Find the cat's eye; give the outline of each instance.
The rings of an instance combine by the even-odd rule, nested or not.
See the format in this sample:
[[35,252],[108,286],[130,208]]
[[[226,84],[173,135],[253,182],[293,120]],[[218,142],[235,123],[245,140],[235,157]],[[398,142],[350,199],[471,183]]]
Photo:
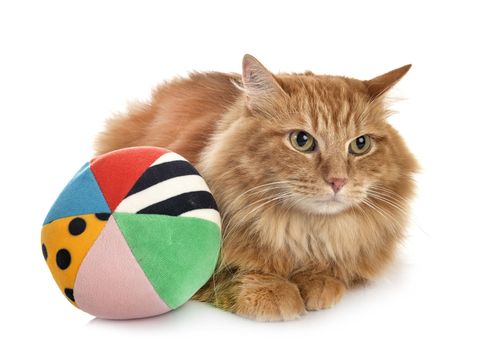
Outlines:
[[371,137],[367,135],[363,135],[358,137],[349,144],[349,153],[356,156],[362,155],[368,152],[371,148]]
[[290,133],[289,138],[291,144],[294,148],[295,149],[301,152],[311,152],[315,150],[316,144],[316,142],[313,136],[306,132],[302,130],[297,130]]

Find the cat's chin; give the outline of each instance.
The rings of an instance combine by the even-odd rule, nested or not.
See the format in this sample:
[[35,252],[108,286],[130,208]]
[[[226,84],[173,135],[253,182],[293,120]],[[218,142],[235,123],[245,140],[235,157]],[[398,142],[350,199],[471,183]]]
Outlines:
[[300,208],[305,211],[312,214],[323,215],[332,215],[340,213],[350,207],[350,205],[341,201],[334,199],[330,200],[324,200],[320,201],[320,200],[304,202],[300,205]]

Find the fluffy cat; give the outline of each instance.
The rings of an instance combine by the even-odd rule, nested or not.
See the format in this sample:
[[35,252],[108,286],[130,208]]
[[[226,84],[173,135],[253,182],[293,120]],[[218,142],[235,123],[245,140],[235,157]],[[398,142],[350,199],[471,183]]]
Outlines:
[[105,128],[96,141],[96,150],[99,154],[123,147],[146,145],[161,146],[181,154],[193,163],[206,180],[219,206],[223,223],[223,243],[220,262],[214,275],[194,298],[250,318],[261,320],[288,320],[297,318],[307,311],[328,308],[340,300],[346,289],[375,277],[391,262],[397,245],[402,238],[408,217],[408,205],[414,189],[412,177],[417,168],[417,163],[400,136],[386,121],[390,113],[385,102],[385,93],[409,71],[410,64],[367,81],[337,76],[316,75],[312,73],[274,75],[252,56],[246,55],[243,60],[243,75],[216,73],[193,73],[187,78],[177,79],[159,86],[153,93],[151,102],[133,105],[129,111],[108,120]]

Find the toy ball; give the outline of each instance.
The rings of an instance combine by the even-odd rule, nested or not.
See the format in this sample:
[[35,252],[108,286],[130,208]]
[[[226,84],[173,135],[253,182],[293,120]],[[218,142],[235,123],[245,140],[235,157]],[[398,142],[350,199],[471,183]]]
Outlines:
[[149,147],[135,147],[118,150],[96,157],[82,167],[62,191],[45,219],[41,235],[42,251],[49,268],[58,286],[71,303],[82,310],[100,318],[123,319],[147,317],[161,314],[180,306],[190,299],[212,275],[217,262],[220,246],[220,216],[214,199],[205,181],[188,161],[176,153],[161,148]]

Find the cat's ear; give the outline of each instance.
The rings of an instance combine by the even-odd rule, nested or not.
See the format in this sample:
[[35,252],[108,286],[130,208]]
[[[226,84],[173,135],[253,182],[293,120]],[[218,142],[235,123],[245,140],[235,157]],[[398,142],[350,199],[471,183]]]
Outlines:
[[372,99],[375,99],[381,96],[394,86],[409,70],[411,67],[411,63],[384,74],[376,77],[370,80],[364,81],[367,87],[369,93]]
[[271,73],[254,57],[248,54],[243,57],[242,68],[242,78],[243,88],[246,93],[248,101],[248,107],[253,110],[263,110],[273,103],[277,99],[285,98],[287,95],[278,83],[272,73]]

